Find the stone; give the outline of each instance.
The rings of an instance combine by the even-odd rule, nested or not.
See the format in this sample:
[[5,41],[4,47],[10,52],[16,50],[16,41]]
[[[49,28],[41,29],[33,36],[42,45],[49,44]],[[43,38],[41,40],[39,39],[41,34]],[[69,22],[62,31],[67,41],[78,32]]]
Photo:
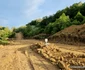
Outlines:
[[56,61],[54,58],[50,58],[50,59],[52,62],[56,62]]
[[50,52],[49,56],[52,57],[53,56]]
[[59,61],[58,64],[59,68],[64,69],[65,69],[65,65],[63,61]]
[[69,65],[66,65],[63,61],[59,61],[58,63],[58,67],[61,69],[66,70],[72,70],[67,66]]
[[65,59],[61,56],[60,59],[62,61]]

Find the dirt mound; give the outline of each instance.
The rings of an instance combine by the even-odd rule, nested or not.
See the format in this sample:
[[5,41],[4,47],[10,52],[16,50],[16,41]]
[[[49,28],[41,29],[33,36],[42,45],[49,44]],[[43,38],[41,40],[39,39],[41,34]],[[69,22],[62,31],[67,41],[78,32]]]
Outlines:
[[16,33],[15,36],[16,40],[19,40],[23,39],[23,36],[22,32],[18,32],[20,33]]
[[[75,53],[69,50],[69,51],[64,50],[66,49],[61,49],[57,46],[53,44],[48,44],[50,45],[46,46],[42,43],[38,43],[40,44],[35,44],[31,46],[31,49],[44,56],[46,59],[50,60],[53,64],[57,65],[60,69],[65,70],[81,70],[82,67],[82,70],[84,70],[85,62],[85,54],[81,53],[83,54],[80,54],[75,51]],[[77,67],[81,66],[80,67],[80,68]]]
[[63,30],[49,37],[49,39],[54,40],[52,41],[60,42],[64,43],[73,44],[85,43],[85,24],[81,25],[73,25],[67,28],[66,28]]

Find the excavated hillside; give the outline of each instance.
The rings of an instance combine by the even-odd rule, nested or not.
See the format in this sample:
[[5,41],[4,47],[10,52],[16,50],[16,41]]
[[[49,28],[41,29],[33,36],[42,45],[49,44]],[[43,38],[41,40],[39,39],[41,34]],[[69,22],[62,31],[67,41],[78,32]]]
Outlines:
[[59,42],[69,44],[73,44],[77,45],[82,43],[83,45],[85,42],[85,24],[81,25],[73,25],[69,27],[64,29],[65,30],[60,30],[62,31],[58,32],[55,34],[49,37],[49,40],[56,42]]

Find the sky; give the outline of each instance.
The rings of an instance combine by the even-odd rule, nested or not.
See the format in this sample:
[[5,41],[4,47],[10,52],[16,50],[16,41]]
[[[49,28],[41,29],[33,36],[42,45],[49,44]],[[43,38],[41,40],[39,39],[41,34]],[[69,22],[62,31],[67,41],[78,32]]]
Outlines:
[[45,16],[48,16],[54,14],[59,10],[61,10],[67,7],[68,5],[68,7],[75,3],[77,3],[81,1],[81,2],[85,2],[85,0],[0,0],[0,26],[3,26],[11,28],[14,27],[18,27],[23,26],[32,21],[33,20],[41,18]]

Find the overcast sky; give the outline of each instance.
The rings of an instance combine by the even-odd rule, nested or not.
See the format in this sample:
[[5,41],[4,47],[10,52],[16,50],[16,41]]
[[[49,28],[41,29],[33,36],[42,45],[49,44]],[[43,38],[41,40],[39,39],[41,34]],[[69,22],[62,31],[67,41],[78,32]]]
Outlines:
[[14,27],[18,27],[26,24],[31,21],[35,19],[41,18],[42,17],[51,15],[55,13],[59,10],[66,8],[66,7],[71,5],[75,3],[77,3],[81,1],[81,2],[85,2],[85,0],[0,0],[0,26]]

